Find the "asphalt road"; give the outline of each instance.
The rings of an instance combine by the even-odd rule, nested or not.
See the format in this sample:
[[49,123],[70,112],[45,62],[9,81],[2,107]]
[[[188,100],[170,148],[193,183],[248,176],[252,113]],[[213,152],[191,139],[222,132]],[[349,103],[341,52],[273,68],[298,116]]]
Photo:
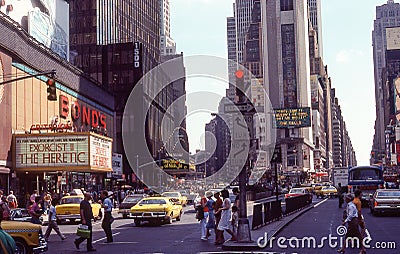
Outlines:
[[[337,232],[341,222],[343,210],[338,208],[338,199],[329,199],[317,207],[310,210],[285,227],[276,237],[272,244],[272,249],[269,244],[264,251],[273,251],[277,253],[284,253],[288,254],[292,253],[305,254],[338,253],[335,251],[340,248],[339,244],[345,238]],[[375,217],[370,213],[368,208],[363,208],[363,214],[367,227],[367,231],[372,239],[369,243],[370,247],[366,253],[379,254],[396,254],[400,253],[400,229],[399,224],[400,220],[400,216],[383,216]],[[347,254],[359,253],[359,249],[355,248],[346,250]],[[303,237],[315,238],[315,248],[313,245],[313,241]],[[278,237],[283,237],[280,246],[278,244]],[[296,246],[291,248],[289,239],[293,237],[292,246]],[[329,235],[331,235],[331,243],[329,243]],[[323,237],[328,238],[322,242]],[[384,250],[382,247],[386,247]],[[296,245],[298,242],[298,247]]]
[[[204,242],[200,240],[200,226],[195,218],[195,214],[193,208],[188,206],[184,208],[184,214],[179,222],[174,221],[171,225],[152,226],[144,224],[140,227],[134,226],[133,219],[124,219],[119,215],[115,214],[113,215],[116,219],[112,225],[112,229],[114,237],[114,243],[108,244],[104,243],[106,239],[100,221],[94,223],[93,240],[97,253],[117,254],[140,253],[175,253],[180,254],[197,253],[202,251],[213,252],[222,250],[220,246],[214,245],[214,234],[210,237],[208,242]],[[80,245],[80,250],[76,250],[73,242],[76,237],[75,233],[78,224],[65,223],[60,226],[61,231],[69,238],[63,241],[58,237],[54,231],[50,235],[48,244],[49,248],[48,253],[79,253],[86,252],[86,241]],[[44,225],[43,232],[47,229]],[[229,239],[227,235],[226,239]]]

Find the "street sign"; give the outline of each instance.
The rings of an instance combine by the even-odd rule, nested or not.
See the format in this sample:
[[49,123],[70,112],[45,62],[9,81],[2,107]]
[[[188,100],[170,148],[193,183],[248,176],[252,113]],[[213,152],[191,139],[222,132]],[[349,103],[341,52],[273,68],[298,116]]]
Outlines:
[[224,109],[225,113],[231,113],[244,112],[248,112],[253,110],[254,108],[255,107],[251,104],[245,103],[241,103],[243,104],[225,104]]

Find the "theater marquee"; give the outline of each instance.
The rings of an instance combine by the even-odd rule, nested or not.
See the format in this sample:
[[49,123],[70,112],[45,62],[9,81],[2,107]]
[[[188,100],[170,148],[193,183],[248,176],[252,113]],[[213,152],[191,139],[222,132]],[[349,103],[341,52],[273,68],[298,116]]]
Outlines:
[[91,133],[50,133],[46,134],[18,134],[14,135],[13,158],[15,170],[27,171],[31,170],[38,171],[56,171],[60,170],[89,172],[94,171],[112,172],[112,139],[99,135]]

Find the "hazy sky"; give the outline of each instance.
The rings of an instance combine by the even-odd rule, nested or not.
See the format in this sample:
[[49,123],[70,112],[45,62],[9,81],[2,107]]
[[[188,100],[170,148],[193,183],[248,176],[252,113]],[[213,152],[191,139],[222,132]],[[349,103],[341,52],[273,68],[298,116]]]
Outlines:
[[[386,3],[386,0],[322,0],[322,9],[324,57],[324,64],[328,66],[328,73],[332,80],[341,107],[348,131],[355,149],[359,166],[369,164],[369,156],[372,145],[374,130],[375,112],[374,85],[371,35],[375,16],[375,7]],[[170,0],[171,8],[171,34],[177,45],[178,52],[183,51],[186,56],[190,55],[203,54],[227,57],[226,34],[226,17],[233,15],[232,6],[233,0]],[[188,117],[188,129],[191,151],[200,147],[200,137],[204,130],[204,124],[194,124],[194,120],[210,121],[211,117],[209,113],[203,113]],[[186,88],[189,92],[197,90],[189,81]],[[223,86],[218,86],[217,90],[224,96],[225,91]]]

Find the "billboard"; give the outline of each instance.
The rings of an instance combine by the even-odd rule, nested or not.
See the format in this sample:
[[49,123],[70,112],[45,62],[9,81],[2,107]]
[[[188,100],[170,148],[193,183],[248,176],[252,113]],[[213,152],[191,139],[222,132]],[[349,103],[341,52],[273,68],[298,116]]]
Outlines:
[[290,128],[311,127],[311,123],[310,108],[308,107],[305,107],[301,108],[292,108],[276,109],[274,110],[275,124],[277,125],[274,127],[279,129]]
[[0,10],[22,26],[26,31],[38,41],[50,49],[61,57],[68,60],[69,58],[69,6],[66,0],[5,0],[5,6],[0,6]]
[[112,171],[112,139],[91,133],[72,133],[27,134],[18,134],[14,135],[14,148],[13,146],[14,168],[17,170],[29,170],[52,171],[59,170],[84,171],[88,172],[92,170],[97,171]]
[[386,34],[387,50],[395,50],[400,49],[400,27],[389,27],[391,28],[386,28]]

